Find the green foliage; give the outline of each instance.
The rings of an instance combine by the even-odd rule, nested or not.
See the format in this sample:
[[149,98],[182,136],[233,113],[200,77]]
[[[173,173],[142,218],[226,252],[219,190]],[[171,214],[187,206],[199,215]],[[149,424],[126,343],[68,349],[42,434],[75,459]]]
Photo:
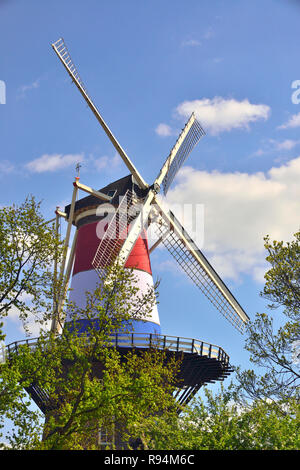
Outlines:
[[268,253],[266,260],[270,263],[271,267],[265,276],[266,281],[262,296],[268,299],[272,302],[269,306],[271,308],[277,308],[283,305],[285,314],[292,319],[299,321],[300,301],[300,231],[294,234],[295,240],[285,243],[276,241],[270,242],[269,236],[265,237],[265,247]]
[[[114,342],[111,338],[122,326],[124,334],[129,330],[132,321],[147,316],[155,300],[155,289],[151,289],[142,297],[137,295],[137,290],[132,270],[115,266],[104,272],[95,291],[87,294],[87,304],[83,310],[69,303],[65,302],[65,310],[71,311],[74,318],[72,328],[64,328],[60,335],[44,332],[33,347],[25,345],[12,352],[8,362],[1,366],[0,397],[2,416],[10,418],[14,424],[14,432],[5,438],[12,448],[35,449],[94,449],[99,447],[97,438],[99,430],[104,428],[116,436],[118,447],[126,446],[130,440],[138,439],[143,441],[143,446],[147,447],[147,437],[144,432],[155,418],[163,413],[174,413],[177,408],[172,393],[178,368],[177,362],[170,360],[166,361],[164,353],[155,349],[142,352],[132,350],[124,356],[114,348]],[[30,412],[24,390],[32,384],[48,398],[48,410],[43,428],[43,440],[39,413]],[[85,318],[91,321],[88,331],[80,335],[77,323],[78,318]],[[115,445],[112,439],[111,446]]]
[[[79,328],[78,320],[83,318],[90,321],[91,326],[97,324],[98,335],[99,331],[103,337],[106,337],[123,326],[124,333],[128,331],[131,326],[132,320],[146,319],[157,301],[158,293],[157,291],[158,283],[148,289],[140,295],[136,277],[133,269],[125,268],[117,264],[111,266],[99,273],[99,281],[94,291],[90,292],[86,291],[86,300],[84,308],[79,308],[76,304],[66,301],[64,311],[61,315],[56,312],[61,329],[63,327],[67,310],[72,318],[72,326],[75,330]],[[89,333],[93,333],[93,327],[91,327]]]
[[6,436],[6,441],[11,449],[28,449],[28,442],[38,442],[42,431],[42,414],[38,411],[32,410],[30,399],[26,392],[26,387],[33,383],[39,374],[46,374],[50,371],[44,366],[46,358],[41,354],[41,350],[37,350],[33,355],[30,347],[25,344],[18,348],[18,354],[11,354],[7,359],[6,363],[0,365],[0,427],[3,427],[4,419],[9,419],[13,424],[13,428],[10,436]]
[[297,348],[299,355],[300,330],[300,232],[297,232],[294,241],[286,243],[275,241],[271,244],[269,237],[265,237],[265,246],[268,254],[266,259],[272,265],[265,276],[266,281],[262,296],[273,302],[268,306],[273,310],[279,307],[283,307],[283,313],[290,319],[276,331],[273,324],[273,319],[265,313],[256,314],[255,320],[249,323],[247,330],[247,337],[245,347],[250,353],[250,359],[262,374],[249,370],[243,371],[236,369],[241,390],[240,397],[246,399],[272,399],[278,401],[293,398],[299,401],[300,368],[299,370],[300,361],[296,360]]
[[[18,353],[12,353],[9,362],[1,366],[0,397],[0,409],[2,417],[10,418],[14,424],[14,432],[5,438],[12,448],[35,449],[90,449],[97,448],[97,435],[100,428],[106,428],[112,432],[117,428],[117,435],[123,446],[130,439],[142,438],[146,448],[148,436],[143,437],[145,431],[159,414],[175,412],[176,404],[172,397],[172,391],[174,387],[174,377],[177,371],[177,363],[169,361],[167,368],[164,354],[155,349],[139,353],[133,350],[124,357],[115,348],[107,346],[95,329],[93,335],[88,337],[81,337],[68,333],[58,338],[52,336],[40,337],[34,348],[25,345],[19,348]],[[44,437],[42,441],[41,413],[30,411],[28,399],[24,389],[32,384],[49,397],[48,405],[53,408],[48,412],[43,431]]]
[[[122,327],[124,332],[130,330],[132,320],[146,318],[157,298],[156,286],[141,298],[135,283],[133,271],[115,265],[103,274],[95,292],[87,292],[86,308],[80,310],[76,305],[65,302],[63,312],[54,312],[62,330],[60,336],[44,330],[34,345],[26,342],[15,351],[11,351],[6,363],[0,365],[0,429],[5,418],[12,420],[13,430],[5,437],[10,449],[99,449],[98,435],[99,429],[107,431],[109,448],[120,448],[140,443],[144,449],[227,450],[291,450],[300,448],[299,415],[299,366],[293,358],[293,344],[299,340],[299,281],[300,277],[299,258],[299,231],[292,243],[272,242],[266,236],[265,245],[270,265],[262,295],[270,301],[270,308],[282,307],[289,321],[275,332],[272,318],[265,314],[257,314],[255,320],[249,324],[245,346],[254,365],[265,372],[260,375],[257,371],[237,369],[238,385],[212,393],[208,388],[204,388],[204,398],[195,398],[192,404],[179,411],[172,395],[180,363],[167,359],[163,351],[154,348],[143,352],[133,349],[124,356],[111,342],[112,336]],[[32,312],[39,315],[38,321],[45,324],[53,314],[52,295],[62,287],[54,282],[52,263],[60,258],[61,248],[53,227],[46,226],[35,198],[28,198],[22,206],[1,209],[0,228],[0,315],[6,316],[12,308],[17,308],[23,321]],[[32,408],[26,390],[33,385],[48,397],[48,410],[45,421],[42,413]],[[90,320],[90,328],[86,334],[80,334],[78,320],[82,318]],[[73,314],[73,328],[62,328],[67,310]],[[26,296],[30,296],[31,304],[26,303]]]
[[[124,361],[115,349],[107,349],[101,353],[101,362],[104,367],[102,378],[95,376],[91,379],[90,361],[80,367],[74,363],[72,369],[68,371],[68,385],[61,388],[61,392],[65,399],[56,410],[52,413],[45,426],[45,438],[40,447],[44,449],[52,449],[97,448],[97,434],[100,428],[106,428],[111,434],[116,430],[116,439],[120,439],[118,446],[126,445],[127,440],[142,437],[144,428],[148,426],[148,422],[154,419],[155,414],[162,413],[175,407],[170,392],[172,381],[172,368],[167,369],[163,363],[161,354],[156,351],[148,351],[140,356],[134,352],[129,354]],[[148,441],[144,439],[144,446]]]
[[[35,343],[30,342],[19,345],[17,351],[11,350],[6,362],[0,365],[0,428],[6,418],[11,419],[13,429],[5,438],[11,449],[68,449],[97,448],[97,437],[99,429],[104,427],[111,432],[116,429],[122,445],[130,439],[143,437],[143,430],[156,415],[176,407],[171,392],[178,365],[169,360],[166,367],[164,354],[156,350],[150,350],[138,355],[134,350],[124,358],[112,345],[110,336],[122,327],[124,334],[130,329],[131,321],[147,317],[157,299],[157,284],[141,297],[132,270],[114,266],[103,272],[97,290],[86,293],[86,306],[83,310],[66,301],[63,311],[58,311],[58,302],[53,302],[54,295],[61,291],[63,280],[56,281],[54,274],[54,264],[60,261],[62,249],[54,227],[46,223],[40,212],[40,204],[28,197],[22,205],[1,208],[0,222],[0,290],[1,300],[0,315],[6,316],[12,308],[17,309],[22,320],[26,322],[29,314],[35,314],[35,320],[44,326],[55,314],[63,332],[59,335],[51,333],[45,328]],[[26,390],[33,386],[47,398],[48,409],[45,422],[41,413],[31,406]],[[79,334],[77,320],[82,318],[90,320],[90,328],[86,334]],[[67,310],[73,319],[72,328],[62,328]]]
[[295,236],[295,240],[289,243],[277,242],[270,242],[269,237],[265,237],[265,247],[267,251],[267,260],[271,266],[265,276],[267,282],[261,295],[271,301],[269,306],[273,311],[280,306],[289,320],[276,331],[273,319],[265,313],[256,314],[255,320],[248,323],[245,347],[250,353],[250,359],[255,366],[255,370],[236,370],[237,384],[224,388],[217,395],[205,388],[205,399],[197,398],[192,405],[187,407],[179,419],[173,416],[162,418],[158,426],[152,430],[153,439],[152,446],[157,449],[203,449],[242,450],[288,450],[300,448],[300,438],[299,361],[295,360],[295,343],[299,349],[300,332],[299,319],[300,309],[300,231]]
[[235,401],[235,393],[229,389],[221,388],[220,392],[216,394],[205,388],[205,399],[198,398],[189,406],[185,410],[179,420],[173,417],[162,418],[160,423],[153,431],[153,448],[158,449],[214,450],[295,450],[300,448],[300,432],[299,407],[295,401],[291,399],[282,403],[275,404],[267,401],[255,401],[249,408],[241,408]]
[[17,309],[21,318],[25,323],[29,315],[42,316],[45,322],[45,312],[49,312],[53,296],[52,290],[53,286],[53,261],[58,260],[61,254],[61,245],[56,235],[54,226],[47,224],[40,211],[40,205],[32,196],[26,198],[25,202],[19,206],[15,205],[0,208],[0,317],[7,316],[11,309]]

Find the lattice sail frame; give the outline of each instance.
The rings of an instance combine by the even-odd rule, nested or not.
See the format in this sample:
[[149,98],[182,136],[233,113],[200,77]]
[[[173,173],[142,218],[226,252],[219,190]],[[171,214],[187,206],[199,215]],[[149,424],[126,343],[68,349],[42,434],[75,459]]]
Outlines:
[[74,64],[71,57],[67,47],[63,39],[64,38],[61,38],[52,45],[55,49],[60,58],[67,68],[73,79],[75,79],[77,83],[81,86],[82,90],[87,94],[85,95],[89,95],[87,90]]
[[193,149],[205,134],[205,131],[195,117],[191,126],[183,140],[180,145],[175,157],[172,161],[162,182],[163,190],[165,196],[177,173]]
[[94,257],[92,261],[92,264],[95,270],[100,274],[102,270],[106,268],[110,265],[115,262],[124,243],[128,235],[130,224],[137,214],[132,211],[132,206],[138,202],[136,195],[132,191],[127,190],[124,196],[121,198],[120,203],[100,241]]
[[104,120],[89,94],[81,78],[77,69],[72,60],[65,43],[62,37],[60,39],[51,45],[70,76],[91,110],[122,159],[137,182],[140,188],[147,189],[149,185],[144,180],[139,172],[108,126]]
[[[155,230],[161,241],[165,247],[181,267],[194,283],[227,320],[239,331],[243,333],[246,320],[244,320],[237,314],[236,310],[226,298],[208,273],[210,271],[227,290],[225,285],[203,254],[192,239],[187,233],[170,211],[173,221],[181,231],[182,238],[179,237],[172,228],[164,221],[162,217],[155,224]],[[185,244],[183,238],[188,241],[194,250],[207,266],[207,271],[200,265]],[[232,294],[230,294],[237,305],[242,310],[237,301],[233,298]]]

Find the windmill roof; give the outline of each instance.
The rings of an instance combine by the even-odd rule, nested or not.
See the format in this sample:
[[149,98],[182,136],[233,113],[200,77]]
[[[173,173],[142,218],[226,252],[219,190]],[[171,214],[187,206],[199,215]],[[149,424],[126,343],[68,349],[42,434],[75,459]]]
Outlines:
[[[134,190],[138,196],[143,197],[145,192],[139,188],[136,184],[134,184],[132,179],[132,175],[130,174],[111,183],[102,188],[98,189],[98,191],[108,195],[110,191],[116,191],[111,202],[112,204],[117,205],[119,204],[119,197],[125,194],[127,190]],[[78,200],[75,204],[75,212],[91,206],[97,206],[100,204],[108,203],[92,195],[89,195]],[[65,211],[68,217],[70,211],[71,203],[65,207]]]

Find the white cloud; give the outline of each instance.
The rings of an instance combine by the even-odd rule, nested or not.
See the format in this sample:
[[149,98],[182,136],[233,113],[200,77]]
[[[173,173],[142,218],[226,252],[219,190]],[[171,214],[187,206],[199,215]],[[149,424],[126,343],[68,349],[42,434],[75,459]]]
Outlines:
[[300,195],[300,156],[285,164],[271,169],[267,173],[259,172],[252,174],[235,172],[229,173],[198,171],[190,167],[185,167],[181,170],[176,179],[177,185],[169,191],[167,198],[168,204],[175,207],[179,204],[204,204],[204,241],[203,250],[219,273],[226,278],[238,280],[241,274],[249,274],[256,280],[262,280],[266,267],[263,237],[269,233],[271,239],[290,241],[294,232],[299,229]]
[[40,157],[31,161],[25,165],[27,169],[34,173],[51,172],[57,171],[68,167],[73,165],[75,166],[79,162],[83,162],[84,158],[82,154],[54,154],[48,155],[50,154],[45,154]]
[[278,127],[278,129],[284,129],[300,127],[300,111],[299,113],[294,115],[285,123]]
[[117,152],[113,157],[104,155],[100,157],[96,157],[92,154],[86,157],[82,154],[45,154],[40,157],[28,162],[25,166],[28,170],[34,173],[53,172],[61,170],[73,166],[75,171],[76,163],[85,163],[82,168],[83,171],[108,171],[115,170],[121,165],[121,158]]
[[[20,333],[24,334],[25,332],[24,326],[22,321],[20,318],[21,312],[16,306],[12,306],[9,311],[7,316],[3,319],[6,326],[8,322],[12,322],[16,327]],[[37,321],[34,315],[29,315],[26,321],[26,331],[33,337],[39,336],[41,329],[41,325]],[[29,307],[32,300],[32,295],[25,293],[20,295],[20,300],[25,302]],[[48,321],[43,324],[44,328],[50,328],[52,322]]]
[[23,85],[18,88],[18,97],[23,98],[25,97],[27,92],[33,90],[33,89],[37,89],[40,85],[40,79],[38,79],[27,85]]
[[94,158],[93,156],[90,157],[93,164],[97,171],[101,171],[109,169],[115,169],[120,165],[121,161],[121,159],[118,153],[116,153],[113,157],[107,156],[105,155],[98,158]]
[[206,31],[203,36],[206,40],[210,39],[215,36],[215,33],[212,27],[209,27]]
[[194,39],[188,39],[190,40],[186,40],[182,42],[182,46],[185,47],[194,47],[201,46],[202,43],[198,40]]
[[253,156],[261,156],[266,154],[267,152],[268,154],[268,150],[262,149],[264,148],[260,148],[251,155]]
[[210,40],[211,38],[215,36],[215,32],[212,27],[208,27],[204,33],[204,34],[201,35],[201,41],[192,37],[189,38],[191,39],[187,39],[183,41],[182,41],[181,45],[184,47],[197,47],[201,46],[203,42]]
[[216,64],[220,63],[225,59],[221,57],[216,57],[212,59],[212,62]]
[[155,131],[159,136],[163,136],[163,137],[167,136],[171,136],[173,133],[173,132],[170,126],[166,124],[162,123],[161,123],[156,127]]
[[300,140],[297,140],[287,139],[281,142],[273,141],[271,141],[274,145],[275,149],[278,151],[286,150],[290,150],[300,143]]
[[264,104],[251,104],[247,98],[242,101],[238,101],[232,98],[228,99],[217,96],[211,99],[205,98],[199,100],[185,101],[177,106],[176,111],[178,115],[187,118],[194,112],[207,131],[211,132],[211,134],[217,134],[221,132],[228,131],[237,128],[248,128],[250,123],[262,119],[268,119],[270,112],[270,107]]
[[12,173],[15,169],[14,165],[12,163],[7,160],[3,160],[1,161],[0,162],[0,172],[3,176],[3,174],[7,174]]
[[283,141],[279,141],[272,139],[268,139],[270,140],[265,141],[262,147],[257,150],[257,151],[253,153],[253,156],[260,156],[277,151],[275,152],[288,151],[294,149],[296,146],[300,144],[300,140],[297,140],[287,139]]

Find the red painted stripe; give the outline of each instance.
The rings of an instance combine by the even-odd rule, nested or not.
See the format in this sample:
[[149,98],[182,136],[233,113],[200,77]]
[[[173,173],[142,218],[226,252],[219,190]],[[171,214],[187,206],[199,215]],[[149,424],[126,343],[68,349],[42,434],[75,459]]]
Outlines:
[[[76,244],[75,259],[73,271],[73,275],[79,272],[85,271],[93,269],[92,262],[93,258],[100,242],[100,240],[97,236],[96,232],[97,222],[94,222],[83,226],[78,229],[77,243]],[[138,269],[152,274],[148,248],[147,236],[145,231],[143,238],[141,235],[135,244],[127,261],[125,267]]]
[[132,268],[136,268],[146,272],[152,275],[150,260],[148,248],[148,242],[146,232],[144,231],[143,237],[141,236],[138,238],[131,252],[125,265],[125,267]]

